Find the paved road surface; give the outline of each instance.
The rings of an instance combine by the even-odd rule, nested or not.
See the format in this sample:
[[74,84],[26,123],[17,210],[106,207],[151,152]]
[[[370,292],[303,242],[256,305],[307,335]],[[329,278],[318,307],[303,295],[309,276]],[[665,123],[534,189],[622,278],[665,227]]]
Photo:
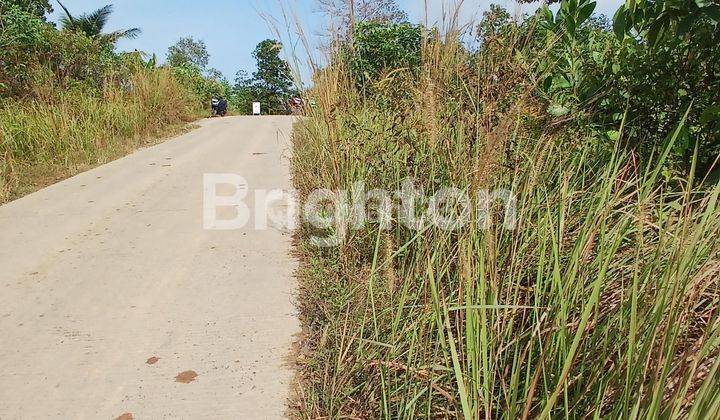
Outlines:
[[0,419],[113,419],[128,412],[136,419],[186,418],[258,419],[283,417],[293,372],[287,361],[298,325],[293,304],[295,263],[290,256],[290,236],[278,230],[211,231],[202,229],[203,174],[229,172],[244,176],[251,191],[257,188],[286,188],[290,186],[287,156],[292,119],[288,117],[230,117],[203,121],[199,129],[85,173],[0,207]]

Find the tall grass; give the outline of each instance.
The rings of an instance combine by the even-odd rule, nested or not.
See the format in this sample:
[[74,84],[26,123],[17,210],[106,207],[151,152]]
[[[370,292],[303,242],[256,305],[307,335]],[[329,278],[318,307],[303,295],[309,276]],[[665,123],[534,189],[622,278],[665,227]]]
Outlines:
[[375,224],[351,233],[344,245],[330,249],[313,248],[307,240],[312,230],[305,226],[298,238],[304,261],[299,274],[301,289],[300,303],[306,332],[300,356],[301,378],[297,410],[301,418],[689,418],[707,418],[720,412],[718,300],[720,212],[718,204],[719,187],[688,179],[664,179],[661,172],[675,135],[652,158],[642,159],[631,151],[610,148],[583,126],[551,124],[540,111],[522,62],[503,45],[472,58],[450,36],[446,42],[424,43],[422,73],[416,79],[399,70],[374,83],[371,95],[359,93],[340,61],[317,75],[313,94],[318,106],[295,128],[293,160],[296,185],[304,196],[315,188],[350,189],[353,181],[364,180],[369,188],[400,189],[400,180],[411,175],[429,193],[442,186],[460,187],[472,194],[480,188],[507,188],[518,198],[518,225],[514,231],[502,228],[500,211],[488,230],[474,224],[454,233],[427,227],[418,233],[395,224],[389,232]]
[[127,81],[118,82],[109,80],[100,91],[84,86],[63,90],[51,86],[38,86],[39,94],[33,99],[9,99],[0,104],[0,203],[15,198],[86,168],[114,159],[145,143],[152,137],[164,134],[171,128],[192,120],[198,115],[194,100],[167,69],[150,69],[138,68]]

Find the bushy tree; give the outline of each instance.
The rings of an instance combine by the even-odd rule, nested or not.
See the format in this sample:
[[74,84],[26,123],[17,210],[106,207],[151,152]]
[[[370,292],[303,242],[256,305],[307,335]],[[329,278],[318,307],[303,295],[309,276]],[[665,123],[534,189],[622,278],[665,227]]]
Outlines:
[[253,55],[257,63],[257,70],[253,73],[252,86],[252,91],[258,101],[265,105],[268,113],[273,114],[280,114],[287,112],[287,103],[291,96],[296,94],[290,67],[287,62],[280,57],[280,53],[282,48],[282,44],[276,40],[271,39],[267,39],[260,42],[254,50]]
[[350,1],[353,1],[353,11],[355,20],[359,22],[394,23],[402,23],[408,20],[407,14],[397,5],[396,0],[319,0],[320,9],[329,16],[335,19],[339,19],[340,28],[350,28]]
[[256,97],[253,78],[244,70],[240,70],[236,73],[235,82],[233,88],[233,94],[232,99],[236,109],[245,114],[249,114],[252,110],[251,108],[254,97]]
[[648,146],[646,139],[656,134],[667,135],[675,129],[685,113],[689,109],[687,123],[683,125],[673,150],[677,160],[689,170],[696,144],[699,150],[699,171],[702,176],[712,167],[720,151],[720,32],[720,2],[709,0],[686,1],[682,0],[632,1],[620,6],[614,17],[613,29],[621,43],[616,55],[615,78],[619,82],[615,99],[616,107],[624,102],[632,125],[639,133],[638,146]]
[[[702,177],[712,167],[720,151],[720,106],[717,93],[720,88],[720,36],[718,30],[720,7],[716,2],[668,0],[630,2],[621,6],[615,15],[612,30],[604,19],[591,17],[596,2],[585,0],[563,0],[555,13],[545,6],[525,26],[536,28],[533,41],[524,54],[534,60],[534,74],[539,80],[539,90],[549,103],[548,110],[553,116],[577,121],[596,130],[606,138],[608,147],[614,147],[616,141],[622,141],[622,145],[639,153],[639,157],[650,157],[681,126],[668,159],[669,168],[686,171],[691,167],[696,144],[698,148],[697,170]],[[687,110],[688,114],[685,124],[680,124]]]
[[355,78],[360,85],[364,85],[368,82],[376,80],[380,75],[389,70],[403,68],[413,71],[418,70],[421,60],[421,30],[419,26],[406,23],[401,24],[381,22],[360,22],[357,26],[352,46],[349,50],[351,70]]
[[27,11],[44,20],[45,20],[45,15],[53,12],[53,8],[49,0],[0,0],[0,9],[13,5],[17,6],[23,10]]
[[92,37],[80,30],[59,30],[39,16],[32,9],[12,4],[2,3],[0,17],[0,91],[3,96],[23,96],[30,95],[38,97],[51,95],[54,88],[66,89],[70,85],[94,90],[101,88],[110,78],[120,83],[130,73],[131,60],[126,61],[124,55],[115,52],[113,43],[108,42],[105,36]]
[[286,93],[291,90],[293,83],[290,68],[287,62],[280,57],[280,52],[282,48],[282,44],[275,40],[267,39],[258,44],[253,52],[253,56],[256,60],[257,64],[257,69],[252,76],[259,85],[274,93]]
[[28,82],[32,68],[39,65],[39,53],[46,51],[48,43],[47,34],[49,25],[32,11],[17,5],[4,2],[0,4],[0,91],[7,95],[19,92],[24,84]]
[[206,69],[209,63],[209,53],[203,40],[197,40],[192,37],[183,37],[168,49],[167,58],[167,64],[174,67],[183,67],[192,66],[197,68],[202,71]]
[[196,99],[202,107],[208,108],[212,97],[222,97],[227,99],[230,109],[236,109],[233,99],[233,90],[229,83],[219,70],[208,67],[210,56],[204,41],[191,37],[184,37],[168,49],[166,63],[173,71],[176,77],[195,94]]
[[489,43],[497,38],[505,36],[516,27],[511,22],[511,17],[509,12],[502,7],[495,4],[491,4],[489,9],[484,12],[481,20],[476,29],[476,37],[481,45]]

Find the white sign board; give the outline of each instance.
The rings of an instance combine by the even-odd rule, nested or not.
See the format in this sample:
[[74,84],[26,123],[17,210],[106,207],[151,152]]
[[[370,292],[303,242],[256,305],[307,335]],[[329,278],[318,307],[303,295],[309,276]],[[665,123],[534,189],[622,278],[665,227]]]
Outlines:
[[261,113],[261,107],[260,102],[253,102],[252,107],[253,105],[253,115],[260,115]]

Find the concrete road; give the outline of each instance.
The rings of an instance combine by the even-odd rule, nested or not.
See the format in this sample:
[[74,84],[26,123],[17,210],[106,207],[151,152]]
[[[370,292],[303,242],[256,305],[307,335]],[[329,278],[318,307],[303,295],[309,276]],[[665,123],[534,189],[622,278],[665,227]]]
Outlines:
[[[290,255],[291,235],[276,229],[258,231],[253,227],[224,231],[203,228],[203,173],[233,173],[245,177],[249,190],[291,187],[287,158],[292,121],[290,117],[230,117],[200,122],[201,128],[82,174],[0,207],[0,419],[164,419],[259,419],[283,417],[293,373],[288,361],[294,336],[299,330],[293,303],[295,263]],[[221,208],[217,214],[222,215],[235,209]]]

